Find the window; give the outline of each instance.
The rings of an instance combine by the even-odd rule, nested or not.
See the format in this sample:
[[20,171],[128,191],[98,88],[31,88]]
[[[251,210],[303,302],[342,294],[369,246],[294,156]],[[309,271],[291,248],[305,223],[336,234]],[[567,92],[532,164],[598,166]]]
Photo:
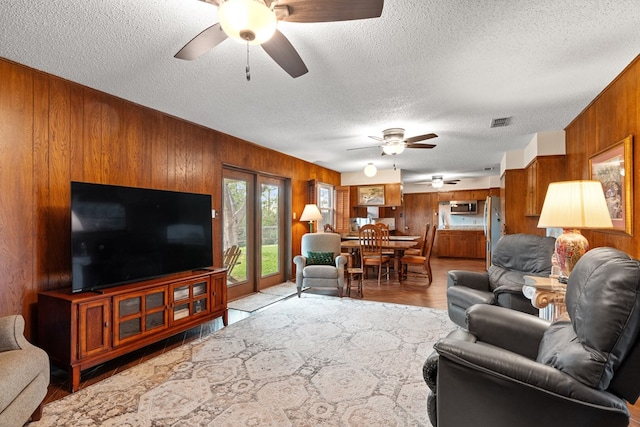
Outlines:
[[333,186],[327,184],[321,183],[317,183],[317,205],[323,217],[322,221],[319,228],[320,230],[324,224],[328,224],[335,225],[334,220],[334,195]]

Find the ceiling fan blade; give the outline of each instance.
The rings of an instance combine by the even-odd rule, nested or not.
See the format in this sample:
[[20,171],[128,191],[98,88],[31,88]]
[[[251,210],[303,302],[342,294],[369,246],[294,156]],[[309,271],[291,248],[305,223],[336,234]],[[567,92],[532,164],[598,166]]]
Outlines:
[[296,78],[307,73],[308,69],[293,46],[285,36],[277,29],[271,39],[261,45],[268,55],[283,69],[294,78]]
[[175,58],[187,60],[193,60],[203,55],[223,41],[229,36],[225,33],[218,22],[203,31],[190,41],[174,55]]
[[406,146],[406,148],[414,148],[431,149],[437,146],[433,144],[415,143],[407,143]]
[[383,138],[375,136],[369,136],[369,138],[371,138],[380,142],[385,142]]
[[420,141],[436,138],[438,135],[437,135],[433,133],[407,138],[406,137],[405,142],[409,144],[414,143]]
[[282,16],[280,19],[284,21],[295,22],[329,22],[354,20],[381,17],[384,1],[385,0],[284,0],[279,2],[276,7],[284,7],[288,9],[288,16]]
[[362,147],[350,148],[346,150],[349,151],[364,149],[378,148],[381,146],[377,145],[375,146],[370,146]]

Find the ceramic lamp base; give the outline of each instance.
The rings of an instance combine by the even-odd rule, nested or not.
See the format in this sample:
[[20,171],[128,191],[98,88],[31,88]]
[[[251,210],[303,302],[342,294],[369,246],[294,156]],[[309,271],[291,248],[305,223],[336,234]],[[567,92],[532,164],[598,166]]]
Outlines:
[[560,271],[560,275],[563,276],[568,277],[578,260],[585,254],[589,247],[587,239],[582,235],[578,229],[563,229],[563,234],[557,237],[555,244],[556,257]]

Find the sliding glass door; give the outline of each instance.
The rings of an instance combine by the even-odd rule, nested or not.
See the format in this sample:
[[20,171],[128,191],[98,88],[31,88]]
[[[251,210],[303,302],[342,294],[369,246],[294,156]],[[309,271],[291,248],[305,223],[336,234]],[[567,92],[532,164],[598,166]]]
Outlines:
[[225,169],[223,175],[223,248],[225,265],[228,269],[228,299],[232,300],[285,281],[284,244],[286,234],[284,216],[284,180],[245,171]]

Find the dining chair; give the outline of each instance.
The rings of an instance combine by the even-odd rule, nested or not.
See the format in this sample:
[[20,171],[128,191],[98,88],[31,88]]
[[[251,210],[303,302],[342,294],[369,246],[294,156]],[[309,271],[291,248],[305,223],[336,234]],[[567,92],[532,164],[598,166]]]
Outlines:
[[382,268],[385,263],[387,267],[387,273],[386,271],[387,281],[389,278],[389,264],[391,257],[382,253],[382,232],[380,231],[380,227],[372,224],[363,225],[359,230],[360,253],[361,261],[361,267],[362,267],[366,277],[368,266],[374,266],[378,267],[378,285],[380,285],[382,274]]
[[428,284],[431,284],[433,277],[430,263],[430,259],[434,243],[437,230],[437,226],[433,225],[430,229],[425,237],[424,251],[423,255],[410,255],[405,254],[400,261],[400,281],[404,278],[405,273],[408,273],[408,265],[422,265],[428,277]]
[[[388,243],[390,240],[390,232],[389,227],[387,224],[381,223],[376,223],[375,226],[378,227],[381,233],[381,239],[384,246],[384,243]],[[391,251],[383,249],[383,255],[387,255],[393,258],[394,254],[394,253],[391,249]]]
[[406,255],[413,255],[424,256],[427,242],[427,238],[430,228],[430,224],[431,223],[427,222],[422,236],[422,240],[421,244],[419,248],[413,248],[405,250],[404,253]]

